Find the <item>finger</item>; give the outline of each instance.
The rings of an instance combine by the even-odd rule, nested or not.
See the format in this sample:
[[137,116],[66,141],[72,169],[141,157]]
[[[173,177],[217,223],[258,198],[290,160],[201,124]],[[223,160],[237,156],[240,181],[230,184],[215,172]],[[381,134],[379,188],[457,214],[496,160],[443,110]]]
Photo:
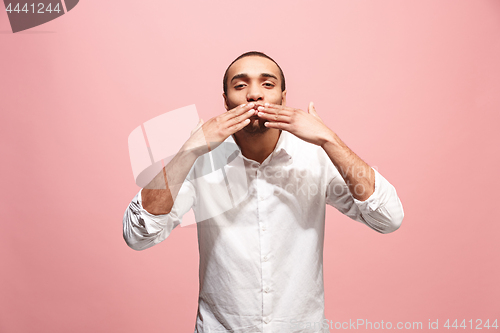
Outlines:
[[270,113],[258,112],[258,114],[256,115],[260,116],[258,117],[272,122],[281,122],[290,123],[291,119],[291,117],[287,115],[279,113],[280,114]]
[[243,104],[236,107],[232,109],[227,112],[222,116],[224,120],[232,119],[233,118],[245,113],[246,112],[254,108],[256,104],[252,103],[246,103],[248,104]]
[[246,126],[250,123],[250,119],[247,118],[241,122],[235,124],[229,127],[228,129],[230,132],[229,136],[230,135],[233,134],[236,132],[237,132]]
[[227,119],[227,124],[226,126],[230,127],[235,125],[236,124],[240,123],[245,120],[248,119],[256,114],[256,110],[252,108],[246,112],[228,120]]
[[200,118],[200,119],[195,128],[191,131],[191,135],[193,135],[193,133],[194,133],[202,126],[204,122],[203,119]]
[[273,107],[263,106],[265,107],[260,107],[259,106],[258,111],[263,112],[270,114],[276,114],[290,116],[295,112],[294,109],[286,108],[282,107],[284,106],[277,107]]
[[318,116],[318,115],[314,106],[314,104],[312,101],[309,103],[308,112],[313,115]]
[[265,122],[264,125],[269,128],[273,128],[280,129],[284,130],[289,131],[291,125],[287,123],[277,122]]
[[294,111],[299,110],[285,105],[284,105],[269,103],[265,103],[264,106],[270,109],[277,109],[287,111]]

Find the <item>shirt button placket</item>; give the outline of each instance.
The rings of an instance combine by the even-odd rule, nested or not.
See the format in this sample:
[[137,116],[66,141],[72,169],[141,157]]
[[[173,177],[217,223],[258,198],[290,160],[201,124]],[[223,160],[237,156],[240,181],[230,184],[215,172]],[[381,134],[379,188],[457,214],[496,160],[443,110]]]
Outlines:
[[269,220],[269,209],[272,205],[272,197],[266,197],[267,184],[263,172],[258,172],[256,181],[257,201],[260,230],[261,256],[262,284],[262,293],[263,307],[262,311],[263,329],[263,333],[272,333],[273,329],[271,324],[272,318],[272,293],[271,286],[272,281],[271,276],[271,263],[269,255],[271,251],[271,235],[269,232],[268,224]]

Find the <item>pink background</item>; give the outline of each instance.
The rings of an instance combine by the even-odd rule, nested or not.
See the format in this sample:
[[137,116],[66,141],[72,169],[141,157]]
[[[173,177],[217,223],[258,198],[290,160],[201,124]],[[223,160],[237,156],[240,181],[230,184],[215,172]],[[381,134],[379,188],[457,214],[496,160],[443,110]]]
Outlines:
[[139,189],[134,182],[126,144],[129,133],[143,122],[170,110],[194,103],[204,120],[223,112],[222,77],[227,66],[239,53],[259,49],[276,59],[286,73],[288,105],[305,109],[311,100],[326,123],[366,162],[376,167],[396,187],[406,213],[402,227],[394,234],[382,235],[328,207],[324,260],[325,276],[326,318],[341,322],[353,320],[404,322],[439,320],[440,331],[446,319],[500,320],[499,220],[496,211],[499,185],[500,57],[500,0],[338,1],[156,1],[138,2],[82,0],[72,11],[58,19],[25,32],[12,35],[5,11],[0,11],[0,143],[2,163],[0,175],[2,218],[0,234],[0,332],[193,332],[196,314],[198,289],[198,247],[195,227],[177,228],[165,242],[140,253],[128,248],[122,237],[122,219],[125,208]]

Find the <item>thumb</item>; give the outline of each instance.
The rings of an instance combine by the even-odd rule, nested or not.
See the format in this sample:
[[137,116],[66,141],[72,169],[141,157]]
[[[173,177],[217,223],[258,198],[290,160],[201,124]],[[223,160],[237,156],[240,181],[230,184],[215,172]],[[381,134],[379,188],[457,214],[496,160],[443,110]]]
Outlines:
[[204,123],[203,119],[200,118],[199,122],[197,124],[193,130],[191,131],[191,135],[193,135],[193,133],[197,131],[203,124]]
[[318,116],[318,114],[316,110],[315,109],[314,104],[312,101],[309,103],[308,112],[313,115]]

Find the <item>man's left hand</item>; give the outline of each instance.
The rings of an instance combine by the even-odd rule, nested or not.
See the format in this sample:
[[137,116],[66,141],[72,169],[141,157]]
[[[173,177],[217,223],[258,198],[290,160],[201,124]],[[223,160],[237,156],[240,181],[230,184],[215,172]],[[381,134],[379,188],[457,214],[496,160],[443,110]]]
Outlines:
[[301,110],[281,105],[266,103],[264,107],[258,107],[258,116],[268,121],[264,125],[269,128],[274,128],[288,131],[303,140],[308,142],[321,146],[335,135],[333,131],[328,128],[323,122],[317,113],[312,102],[309,103],[308,112]]

